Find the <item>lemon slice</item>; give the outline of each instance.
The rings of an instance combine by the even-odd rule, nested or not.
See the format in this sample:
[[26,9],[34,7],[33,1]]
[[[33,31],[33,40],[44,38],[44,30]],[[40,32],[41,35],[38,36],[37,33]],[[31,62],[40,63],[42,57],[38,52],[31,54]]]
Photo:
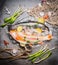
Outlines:
[[42,17],[38,18],[37,17],[38,22],[45,24],[43,23],[45,23],[45,19]]
[[18,32],[21,32],[23,28],[21,27],[23,26],[18,26],[17,29]]
[[42,29],[40,28],[36,28],[35,30],[40,33],[42,33]]

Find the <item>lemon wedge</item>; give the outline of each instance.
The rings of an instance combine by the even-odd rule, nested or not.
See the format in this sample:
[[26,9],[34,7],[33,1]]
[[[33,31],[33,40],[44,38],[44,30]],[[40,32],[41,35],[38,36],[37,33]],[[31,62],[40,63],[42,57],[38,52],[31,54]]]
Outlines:
[[45,24],[43,23],[45,23],[45,19],[43,17],[39,17],[38,19],[37,17],[38,22]]

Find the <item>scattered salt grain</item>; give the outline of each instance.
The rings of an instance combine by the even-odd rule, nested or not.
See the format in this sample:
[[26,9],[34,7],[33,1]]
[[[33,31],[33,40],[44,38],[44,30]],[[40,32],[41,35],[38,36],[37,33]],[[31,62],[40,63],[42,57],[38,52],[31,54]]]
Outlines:
[[41,3],[39,3],[38,6],[41,7],[42,7]]
[[51,16],[51,12],[48,12],[48,15]]
[[40,16],[44,16],[44,12],[40,12],[40,14],[39,12]]
[[15,55],[17,53],[17,49],[13,49],[12,53],[13,52]]

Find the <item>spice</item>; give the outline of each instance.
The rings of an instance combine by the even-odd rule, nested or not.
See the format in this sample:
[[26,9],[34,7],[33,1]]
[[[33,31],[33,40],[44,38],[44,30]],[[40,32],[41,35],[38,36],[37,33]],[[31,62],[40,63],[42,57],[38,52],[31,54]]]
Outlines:
[[4,42],[5,47],[6,46],[9,45],[9,41],[8,43],[5,39]]

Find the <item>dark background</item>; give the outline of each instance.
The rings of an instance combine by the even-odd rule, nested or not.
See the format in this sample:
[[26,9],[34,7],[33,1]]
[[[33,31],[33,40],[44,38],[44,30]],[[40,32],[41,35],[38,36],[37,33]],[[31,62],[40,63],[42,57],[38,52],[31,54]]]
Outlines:
[[[3,10],[4,6],[6,6],[11,10],[11,14],[12,13],[17,9],[19,5],[22,5],[23,7],[23,5],[27,7],[31,7],[39,3],[41,1],[37,0],[0,0],[0,18],[1,24],[3,22],[3,18],[8,16],[10,15],[5,15],[4,11]],[[13,61],[9,62],[9,60],[5,59],[7,60],[1,60],[0,58],[0,65],[28,65],[26,64],[31,65],[58,65],[58,49],[56,49],[51,52],[53,53],[51,57],[46,60],[42,61],[42,62],[37,64],[33,64],[27,60],[25,59],[20,59]],[[55,29],[53,29],[53,34],[55,37],[53,41],[52,40],[51,44],[58,45],[58,29],[53,28]],[[1,34],[5,34],[3,33],[5,32],[1,32],[4,31],[4,30],[1,31],[1,28],[0,31],[1,33],[0,34],[0,42],[3,42],[1,41],[3,38]],[[5,35],[4,38],[6,37]],[[1,44],[0,46],[2,46]],[[5,29],[6,29],[6,28],[5,27]]]

